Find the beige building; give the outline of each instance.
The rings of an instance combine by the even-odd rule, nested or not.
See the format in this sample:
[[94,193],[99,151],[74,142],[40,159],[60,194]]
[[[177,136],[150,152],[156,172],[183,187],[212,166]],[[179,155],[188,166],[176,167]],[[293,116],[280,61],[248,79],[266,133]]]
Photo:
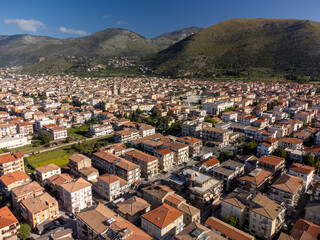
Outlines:
[[131,150],[133,151],[129,151],[125,152],[125,159],[126,159],[140,166],[141,171],[141,175],[145,177],[149,177],[158,174],[158,158],[155,157],[146,153],[142,152],[138,150]]
[[[251,240],[255,240],[255,237],[237,228],[232,226],[229,224],[214,217],[210,217],[206,220],[205,225],[209,228],[213,231],[213,232],[218,234],[222,237],[226,238],[227,239]],[[215,239],[217,238],[212,238]]]
[[168,148],[174,152],[174,160],[176,164],[181,164],[188,161],[189,159],[189,146],[185,144],[179,142],[173,141],[174,142],[170,142],[164,143],[163,142],[162,147]]
[[159,171],[166,171],[170,170],[173,166],[174,160],[174,152],[171,150],[167,148],[159,148],[154,151],[154,155],[158,158],[159,167]]
[[249,232],[254,235],[266,239],[272,239],[276,233],[278,233],[282,227],[285,219],[285,208],[278,204],[273,201],[267,197],[259,193],[252,201],[252,205],[249,212]]
[[28,198],[32,198],[43,194],[45,189],[37,182],[35,181],[29,183],[12,189],[11,192],[12,199],[14,206],[23,200],[24,200]]
[[185,144],[189,146],[189,153],[190,157],[194,157],[199,155],[202,151],[203,144],[201,139],[199,139],[192,137],[186,136],[178,139],[177,141]]
[[69,162],[68,166],[70,167],[72,173],[81,177],[82,177],[88,181],[90,181],[94,180],[98,178],[99,174],[98,170],[92,167],[91,163],[91,159],[81,154],[74,154],[69,158]]
[[30,225],[33,228],[35,228],[42,223],[46,221],[52,221],[60,217],[58,201],[47,193],[45,193],[39,196],[28,198],[20,202],[20,204],[21,214]]
[[168,239],[172,238],[181,231],[183,230],[183,213],[180,211],[172,207],[165,203],[157,208],[148,212],[141,216],[142,225],[141,228],[147,233],[151,236],[156,239]]
[[98,180],[97,186],[98,192],[101,196],[105,197],[108,201],[112,201],[115,200],[120,197],[124,194],[128,192],[130,188],[130,185],[123,179],[112,174],[104,174],[99,177]]
[[124,130],[116,131],[114,134],[114,141],[117,143],[128,143],[126,142],[131,141],[140,138],[139,131],[135,129],[126,129]]
[[92,206],[92,184],[80,177],[80,178],[74,180],[74,181],[62,184],[61,186],[63,193],[63,204],[67,209],[69,211],[73,213],[75,213],[81,211],[81,210],[86,208]]
[[133,196],[120,203],[119,202],[116,206],[116,211],[120,216],[133,223],[134,223],[139,226],[141,225],[141,216],[145,213],[149,212],[151,208],[151,206],[148,202],[141,198],[134,196]]
[[45,180],[56,174],[61,174],[61,168],[53,163],[51,164],[36,168],[36,177],[43,185]]
[[0,239],[5,240],[17,240],[19,239],[18,236],[17,237],[20,227],[20,225],[17,219],[16,218],[7,206],[6,206],[0,209]]
[[242,176],[238,179],[241,188],[245,190],[254,194],[256,194],[260,191],[265,189],[268,184],[270,184],[272,177],[272,173],[268,171],[263,170],[259,168],[256,168],[246,175]]
[[143,199],[145,200],[152,205],[153,208],[157,207],[163,204],[168,195],[173,195],[174,193],[174,189],[173,191],[170,187],[163,185],[151,185],[153,186],[149,186],[142,188]]
[[0,154],[0,176],[10,173],[21,171],[24,171],[24,164],[23,155],[21,152],[13,153],[9,153],[11,152],[7,153]]
[[129,221],[123,218],[104,205],[99,203],[95,208],[82,211],[76,214],[77,222],[77,235],[80,240],[86,239],[95,240],[97,239],[102,240],[109,240],[111,239],[110,235],[113,238],[117,237],[121,239],[134,239],[153,240],[150,236]]
[[269,197],[274,200],[280,203],[284,203],[285,205],[289,210],[295,208],[300,198],[304,192],[305,184],[306,184],[305,180],[291,175],[286,174],[282,174],[271,186],[271,188],[269,192]]
[[202,139],[208,141],[216,142],[219,143],[219,146],[226,146],[228,145],[230,140],[230,136],[231,132],[227,130],[211,127],[207,127],[202,130]]

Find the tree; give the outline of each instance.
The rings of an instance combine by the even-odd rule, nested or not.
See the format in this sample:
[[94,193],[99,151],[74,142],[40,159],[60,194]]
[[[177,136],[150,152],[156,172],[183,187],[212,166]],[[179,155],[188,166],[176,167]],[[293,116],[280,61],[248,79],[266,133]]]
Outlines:
[[46,132],[41,132],[39,136],[39,137],[42,142],[42,144],[49,144],[53,139],[52,135],[50,133]]
[[229,159],[233,158],[233,154],[229,153],[231,152],[226,151],[222,151],[219,156],[218,159],[223,162],[224,161],[228,160]]
[[20,224],[20,227],[18,235],[19,239],[28,239],[30,237],[31,227],[27,224]]
[[257,143],[254,141],[252,141],[250,142],[244,146],[243,145],[242,150],[243,154],[250,155],[255,155],[257,151]]
[[315,162],[315,161],[312,155],[310,155],[312,154],[308,152],[307,154],[303,156],[303,163],[310,166],[314,166]]
[[226,218],[226,222],[232,226],[234,227],[238,227],[239,221],[238,217],[234,215],[228,215]]
[[277,148],[273,153],[273,155],[284,158],[288,157],[287,156],[287,152],[282,148]]
[[124,113],[124,118],[128,118],[127,113]]
[[136,110],[136,114],[139,115],[143,113],[143,111],[138,107]]
[[205,117],[204,121],[207,122],[212,123],[214,125],[217,123],[215,119],[209,117]]

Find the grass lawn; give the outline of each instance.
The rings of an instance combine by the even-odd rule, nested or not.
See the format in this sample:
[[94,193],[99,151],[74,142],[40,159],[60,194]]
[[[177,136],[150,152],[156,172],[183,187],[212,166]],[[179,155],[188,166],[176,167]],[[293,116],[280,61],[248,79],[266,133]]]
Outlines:
[[80,138],[84,137],[84,135],[83,131],[82,131],[78,128],[68,128],[67,131],[68,135],[72,136],[76,138]]
[[[57,149],[37,154],[31,156],[26,158],[28,162],[32,168],[35,168],[53,163],[59,166],[62,166],[68,164],[70,156],[75,153],[73,150],[69,150],[69,148],[63,148],[63,147]],[[32,172],[32,169],[28,169],[31,170]]]
[[25,146],[13,149],[14,152],[22,152],[24,154],[32,153],[33,152],[35,153],[41,150],[43,150],[47,148],[43,146],[34,147],[31,145],[27,145]]

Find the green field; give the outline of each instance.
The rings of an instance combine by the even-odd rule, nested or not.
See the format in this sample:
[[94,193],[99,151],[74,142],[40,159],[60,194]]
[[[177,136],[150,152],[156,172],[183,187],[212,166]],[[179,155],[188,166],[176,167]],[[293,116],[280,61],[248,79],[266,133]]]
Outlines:
[[53,163],[59,166],[63,166],[67,164],[68,164],[70,156],[76,152],[74,150],[70,150],[70,148],[60,148],[53,150],[33,155],[29,156],[30,157],[25,158],[27,163],[32,167],[25,170],[31,173],[35,168],[39,167]]

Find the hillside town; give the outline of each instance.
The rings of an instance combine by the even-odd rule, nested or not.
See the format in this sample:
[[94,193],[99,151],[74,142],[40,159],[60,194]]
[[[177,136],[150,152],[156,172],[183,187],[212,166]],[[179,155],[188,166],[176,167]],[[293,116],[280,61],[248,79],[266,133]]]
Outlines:
[[[71,75],[23,75],[12,72],[10,68],[1,68],[0,73],[0,180],[1,191],[0,214],[0,240],[16,240],[21,234],[35,240],[110,240],[116,239],[203,240],[216,239],[251,240],[258,239],[301,240],[315,240],[320,238],[320,89],[320,85],[253,81],[211,81],[150,77],[128,78],[117,77],[103,78],[82,78]],[[58,150],[60,155],[53,156]],[[61,156],[63,150],[67,155]]]

